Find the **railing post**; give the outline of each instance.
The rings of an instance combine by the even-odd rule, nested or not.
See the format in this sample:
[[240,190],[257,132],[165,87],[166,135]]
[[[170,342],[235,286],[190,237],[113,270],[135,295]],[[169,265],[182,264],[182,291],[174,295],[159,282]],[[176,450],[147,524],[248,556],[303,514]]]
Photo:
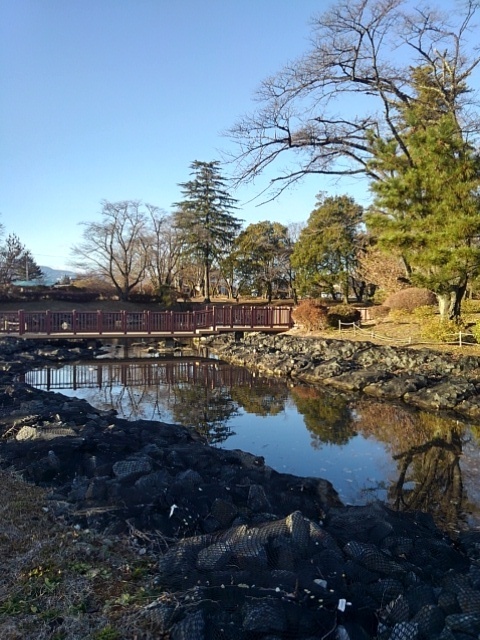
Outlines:
[[148,334],[152,333],[151,332],[151,320],[150,311],[148,310],[144,310],[145,327]]
[[121,317],[122,331],[125,335],[127,332],[127,318],[126,311],[122,310],[124,311],[121,311],[122,316]]
[[103,313],[101,310],[97,310],[97,330],[100,336],[103,332]]
[[18,318],[19,326],[19,335],[23,335],[25,332],[25,314],[24,310],[19,310]]
[[254,327],[254,308],[252,304],[250,307],[251,320],[250,323],[252,330]]
[[73,334],[76,335],[77,331],[77,314],[76,310],[73,310],[72,313],[72,326]]
[[46,334],[49,335],[50,335],[51,331],[51,319],[50,310],[47,310],[45,313],[45,322]]
[[216,310],[215,306],[212,306],[212,329],[215,330],[216,328]]
[[170,316],[170,331],[173,335],[175,329],[174,324],[174,312],[172,311],[169,312]]

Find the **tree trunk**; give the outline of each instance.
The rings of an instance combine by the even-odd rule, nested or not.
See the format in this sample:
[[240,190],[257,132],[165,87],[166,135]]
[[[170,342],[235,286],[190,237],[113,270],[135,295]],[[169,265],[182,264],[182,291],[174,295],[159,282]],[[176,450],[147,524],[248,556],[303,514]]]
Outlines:
[[208,258],[205,262],[204,267],[204,302],[209,304],[210,300],[210,268],[209,261]]
[[366,282],[362,280],[355,280],[355,278],[352,278],[352,286],[355,297],[357,302],[362,302],[364,298],[367,286],[366,287]]
[[437,295],[438,304],[440,316],[442,320],[459,320],[461,313],[461,302],[465,294],[467,286],[467,279],[463,284],[453,288],[447,293]]
[[348,271],[345,271],[344,277],[343,288],[342,295],[343,293],[343,302],[348,305],[349,301],[349,294],[350,290],[349,283],[349,278]]
[[465,295],[467,288],[467,280],[466,278],[463,284],[456,288],[455,292],[453,308],[453,314],[451,319],[456,319],[460,318],[461,314],[461,303]]

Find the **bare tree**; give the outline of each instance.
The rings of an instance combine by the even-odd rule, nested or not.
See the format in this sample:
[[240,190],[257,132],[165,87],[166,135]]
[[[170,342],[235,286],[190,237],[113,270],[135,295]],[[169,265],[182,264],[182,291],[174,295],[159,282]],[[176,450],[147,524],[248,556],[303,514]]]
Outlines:
[[180,268],[181,244],[179,240],[178,235],[173,223],[173,217],[150,205],[146,205],[149,218],[150,233],[148,239],[148,256],[147,273],[155,292],[159,293],[163,287],[170,287],[174,284]]
[[476,136],[480,128],[476,113],[467,108],[472,94],[466,91],[466,82],[479,61],[478,51],[467,49],[473,17],[478,7],[476,0],[467,0],[458,10],[447,15],[421,6],[409,10],[406,0],[339,0],[332,9],[314,19],[311,49],[297,61],[263,82],[256,96],[260,105],[257,111],[240,119],[228,133],[238,144],[236,156],[238,182],[253,181],[266,167],[285,157],[292,161],[271,180],[269,193],[272,198],[296,181],[309,174],[340,176],[363,175],[375,181],[383,179],[382,172],[370,162],[373,156],[372,139],[393,139],[408,157],[408,150],[399,121],[401,110],[419,98],[411,86],[411,68],[423,68],[431,79],[437,100],[430,106],[452,114],[465,136]]
[[[72,247],[72,257],[71,262],[73,266],[89,275],[99,276],[112,284],[120,299],[124,301],[128,300],[130,293],[144,279],[148,264],[148,255],[149,220],[146,212],[139,201],[128,200],[114,203],[106,201],[102,202],[101,222],[81,223],[84,227],[82,242]],[[153,208],[146,205],[148,212]]]

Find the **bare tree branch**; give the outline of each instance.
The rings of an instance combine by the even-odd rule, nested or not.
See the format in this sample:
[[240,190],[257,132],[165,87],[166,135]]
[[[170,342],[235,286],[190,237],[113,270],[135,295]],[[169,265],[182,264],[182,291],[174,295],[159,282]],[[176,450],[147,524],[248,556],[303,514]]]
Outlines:
[[[314,19],[310,50],[298,60],[262,82],[256,96],[259,106],[254,112],[243,117],[226,133],[236,144],[236,151],[228,158],[235,166],[236,184],[251,182],[269,166],[276,167],[276,176],[270,181],[271,199],[305,176],[311,174],[346,176],[365,175],[372,180],[382,180],[371,164],[372,153],[371,136],[393,138],[408,159],[409,155],[399,123],[400,110],[417,98],[411,87],[411,72],[416,67],[425,68],[435,80],[438,97],[444,108],[454,114],[462,131],[474,138],[480,131],[474,95],[468,91],[467,82],[480,60],[477,50],[468,43],[473,19],[478,8],[477,2],[468,0],[464,8],[447,16],[423,6],[410,11],[405,0],[341,0],[330,10]],[[286,167],[279,167],[280,158],[288,162]]]

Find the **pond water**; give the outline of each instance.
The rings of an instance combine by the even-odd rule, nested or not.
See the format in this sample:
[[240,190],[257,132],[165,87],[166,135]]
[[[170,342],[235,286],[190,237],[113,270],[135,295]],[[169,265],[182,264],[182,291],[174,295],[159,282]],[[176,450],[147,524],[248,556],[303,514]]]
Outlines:
[[343,503],[358,505],[379,499],[398,509],[419,509],[431,512],[438,524],[452,532],[463,528],[480,526],[480,428],[451,416],[418,411],[399,404],[386,403],[358,396],[351,397],[322,388],[295,384],[283,379],[262,377],[245,369],[203,357],[174,357],[169,356],[137,360],[104,360],[31,371],[23,377],[23,381],[40,388],[82,398],[99,409],[115,409],[120,417],[178,423],[199,430],[212,445],[228,449],[241,449],[263,457],[268,465],[280,472],[325,478],[332,482]]

